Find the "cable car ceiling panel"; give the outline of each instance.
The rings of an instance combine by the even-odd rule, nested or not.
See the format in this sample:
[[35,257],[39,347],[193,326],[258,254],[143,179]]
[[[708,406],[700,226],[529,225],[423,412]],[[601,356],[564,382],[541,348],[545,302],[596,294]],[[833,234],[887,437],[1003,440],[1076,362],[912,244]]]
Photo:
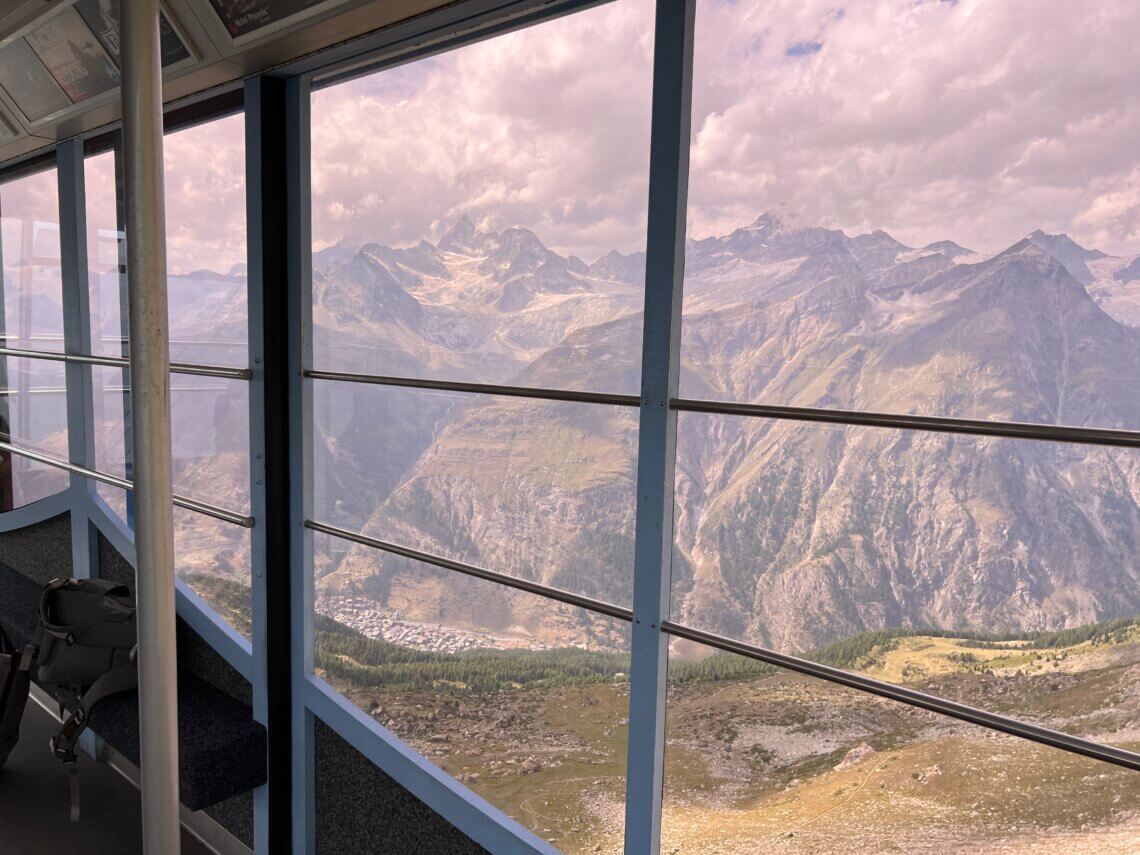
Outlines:
[[[64,139],[108,126],[121,118],[118,97],[119,72],[118,0],[25,0],[0,13],[0,164]],[[164,101],[168,103],[214,89],[446,4],[437,0],[162,0],[162,51],[164,74]]]

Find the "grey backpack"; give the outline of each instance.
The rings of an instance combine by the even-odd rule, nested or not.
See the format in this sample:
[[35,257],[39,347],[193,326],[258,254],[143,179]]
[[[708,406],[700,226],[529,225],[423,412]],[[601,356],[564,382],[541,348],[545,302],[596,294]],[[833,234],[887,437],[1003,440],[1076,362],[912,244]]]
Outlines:
[[37,656],[36,681],[70,690],[79,697],[79,703],[51,742],[55,756],[71,765],[77,760],[75,751],[79,738],[87,726],[91,710],[101,699],[137,687],[135,603],[128,588],[104,579],[68,579],[51,580],[42,593],[40,607],[41,638]]

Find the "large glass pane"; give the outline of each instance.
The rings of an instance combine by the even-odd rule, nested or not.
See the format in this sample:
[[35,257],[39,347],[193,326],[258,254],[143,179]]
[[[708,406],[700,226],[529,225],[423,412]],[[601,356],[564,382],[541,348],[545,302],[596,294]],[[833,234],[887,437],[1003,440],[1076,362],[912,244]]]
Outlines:
[[125,479],[131,479],[131,425],[128,369],[103,366],[91,366],[91,374],[93,384],[95,469]]
[[702,0],[698,8],[684,314],[682,395],[759,403],[1140,429],[1140,396],[1123,393],[1140,371],[1140,239],[1133,196],[1138,174],[1134,114],[1118,105],[1140,82],[1132,45],[1140,28],[1140,6],[1126,0],[1097,4],[1097,15],[1032,14],[1020,3],[890,2],[858,3]]
[[171,408],[174,478],[174,488],[177,493],[219,505],[230,510],[246,513],[250,506],[249,386],[248,381],[180,374],[171,374]]
[[[0,356],[0,440],[22,447],[33,449],[60,460],[68,460],[68,445],[65,372],[63,364],[57,361]],[[1,452],[0,457],[0,512],[22,506],[66,489],[69,483],[69,476],[65,471],[39,463],[9,452]]]
[[648,168],[653,5],[643,0],[621,1],[323,89],[312,96],[314,361],[319,368],[379,374],[636,393],[638,384]]
[[1130,853],[1140,847],[1140,795],[1135,772],[975,727],[704,647],[675,641],[671,651],[667,711],[662,852],[730,853],[787,851],[816,853],[889,852],[1065,852]]
[[[485,582],[427,566],[316,533],[314,544],[317,597],[315,671],[371,716],[480,795],[566,852],[588,852],[615,836],[620,839],[623,824],[628,713],[628,624]],[[542,617],[524,626],[517,621],[519,613]]]
[[133,494],[114,486],[98,481],[95,486],[96,494],[119,519],[131,529],[134,530],[134,517]]
[[18,508],[59,493],[67,489],[69,485],[69,475],[57,467],[50,466],[4,451],[0,450],[0,512]]
[[[133,448],[128,373],[128,369],[94,365],[90,367],[93,392],[92,398],[94,414],[93,427],[94,468],[101,472],[128,480],[133,480]],[[125,524],[133,528],[133,496],[125,491],[102,482],[96,482],[95,488],[97,493]]]
[[0,184],[0,257],[2,261],[3,315],[0,319],[0,343],[7,347],[53,351],[63,351],[63,324],[58,213],[58,189],[55,169],[50,169]]
[[319,380],[313,385],[317,449],[315,456],[315,514],[320,520],[385,540],[613,602],[631,602],[637,442],[637,411],[630,408],[436,392]]
[[166,135],[164,139],[169,304],[172,361],[243,367],[248,363],[244,119],[241,113]]
[[[250,504],[249,479],[249,389],[247,381],[183,374],[171,374],[171,404],[174,488],[176,493],[239,512],[247,511]],[[96,469],[130,480],[132,438],[128,373],[126,369],[101,366],[92,366],[95,408],[95,435]]]
[[67,411],[65,368],[62,362],[20,357],[0,356],[0,438],[22,446],[29,447],[63,460],[68,460]]
[[94,355],[127,356],[127,327],[125,265],[125,240],[118,223],[115,156],[114,152],[110,151],[86,158],[84,170],[86,199],[87,257],[90,284],[89,288],[91,349]]
[[[244,163],[244,117],[239,114],[171,133],[165,138],[167,195],[167,236],[171,361],[244,367],[248,361]],[[249,383],[243,380],[174,373],[170,374],[174,491],[181,495],[243,514],[250,509]],[[174,508],[176,573],[239,632],[249,637],[251,617],[250,585],[251,543],[249,530],[199,513]],[[87,159],[88,247],[91,263],[92,347],[97,354],[129,355],[123,306],[125,279],[116,211],[114,155],[109,153]],[[92,365],[96,469],[130,480],[133,476],[129,370]],[[124,491],[100,484],[96,490],[111,510],[133,527],[132,498]]]
[[247,638],[251,637],[252,616],[251,571],[251,537],[249,529],[175,506],[174,522],[175,573],[182,580],[236,630]]
[[[171,133],[164,138],[166,171],[168,279],[172,361],[242,367],[248,362],[244,148],[244,117],[239,114]],[[114,153],[108,152],[86,159],[86,173],[89,263],[91,286],[92,348],[99,355],[127,356],[126,293],[125,262],[117,218]]]
[[679,417],[679,455],[672,609],[676,621],[875,676],[1098,739],[1122,743],[1135,739],[1133,673],[1140,662],[1140,453],[1127,449],[683,413]]

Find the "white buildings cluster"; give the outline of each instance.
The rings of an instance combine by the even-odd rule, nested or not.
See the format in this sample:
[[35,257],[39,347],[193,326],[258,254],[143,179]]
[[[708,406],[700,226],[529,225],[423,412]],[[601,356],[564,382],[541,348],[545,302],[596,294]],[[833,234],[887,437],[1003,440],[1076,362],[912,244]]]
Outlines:
[[477,649],[517,649],[540,650],[550,649],[549,645],[534,640],[472,630],[461,630],[438,624],[432,624],[402,619],[399,611],[379,608],[375,602],[361,596],[334,594],[317,596],[316,611],[369,637],[419,650],[442,653],[456,653]]

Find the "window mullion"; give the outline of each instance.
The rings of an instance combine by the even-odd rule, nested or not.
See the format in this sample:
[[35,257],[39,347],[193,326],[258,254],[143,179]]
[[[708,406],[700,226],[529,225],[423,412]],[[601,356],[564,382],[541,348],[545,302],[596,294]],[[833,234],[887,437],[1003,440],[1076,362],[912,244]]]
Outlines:
[[675,470],[677,413],[669,407],[678,390],[680,334],[688,173],[693,39],[695,0],[656,0],[649,203],[638,459],[630,709],[625,852],[652,855],[659,849],[663,771],[667,637],[660,628],[669,613],[670,569],[673,546],[673,493]]
[[[87,247],[86,242],[86,200],[83,144],[78,139],[61,143],[57,150],[57,161],[64,338],[65,354],[87,354],[91,349]],[[68,361],[65,368],[68,435],[68,456],[71,463],[94,468],[94,410],[91,365]],[[70,476],[73,576],[86,579],[98,574],[98,543],[91,533],[88,510],[93,483],[86,476],[72,472]]]
[[311,383],[304,373],[313,367],[311,278],[312,274],[310,119],[310,87],[308,78],[292,78],[285,87],[285,173],[288,245],[286,288],[288,339],[289,500],[290,552],[289,572],[290,592],[290,631],[292,714],[292,834],[294,851],[312,851],[315,845],[315,773],[313,716],[306,704],[304,690],[313,666],[313,627],[312,534],[303,523],[313,515],[313,463]]

